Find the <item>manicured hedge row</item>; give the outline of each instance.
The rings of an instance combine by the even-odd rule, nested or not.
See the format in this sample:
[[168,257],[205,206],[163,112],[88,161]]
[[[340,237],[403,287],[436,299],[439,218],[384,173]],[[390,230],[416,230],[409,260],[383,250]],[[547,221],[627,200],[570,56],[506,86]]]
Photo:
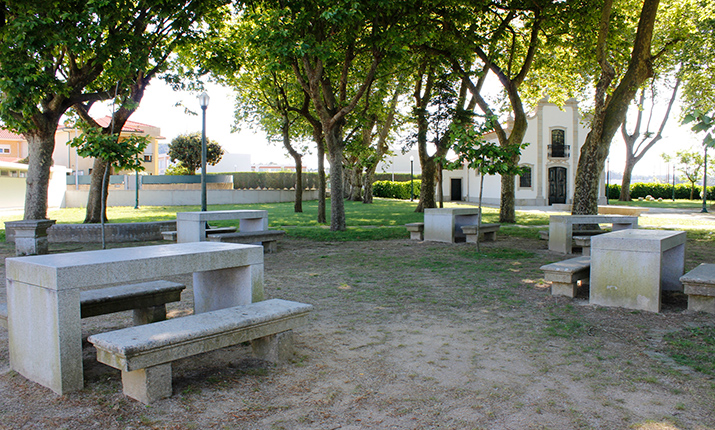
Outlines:
[[[375,173],[374,176],[374,181],[389,181],[402,182],[410,180],[410,174],[394,173],[396,174],[388,173]],[[416,179],[420,179],[421,175],[415,175],[414,178]]]
[[[637,199],[641,197],[645,197],[649,195],[656,199],[660,198],[667,199],[671,199],[673,194],[673,186],[670,184],[656,183],[632,183],[630,189],[632,199]],[[691,189],[689,184],[675,184],[675,199],[690,199],[690,195]],[[618,199],[620,195],[621,184],[610,184],[608,192],[608,199]],[[693,199],[698,200],[702,199],[701,191],[703,186],[696,186],[693,195]],[[715,198],[715,186],[708,186],[708,200]]]
[[[401,199],[405,200],[411,197],[410,187],[412,182],[408,180],[403,182],[383,181],[375,181],[373,184],[373,195],[377,197]],[[421,180],[414,180],[414,194],[415,198],[419,197],[421,184]]]
[[[233,174],[233,183],[234,189],[290,189],[295,187],[295,172],[237,172]],[[304,172],[302,175],[303,185],[304,189],[318,189],[318,174],[315,172]]]

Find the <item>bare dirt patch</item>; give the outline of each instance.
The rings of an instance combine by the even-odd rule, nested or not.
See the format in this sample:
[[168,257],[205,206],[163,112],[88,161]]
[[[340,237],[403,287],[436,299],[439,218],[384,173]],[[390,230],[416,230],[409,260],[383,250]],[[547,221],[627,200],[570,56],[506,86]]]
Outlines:
[[[548,252],[544,241],[502,237],[495,243],[482,244],[481,254],[471,246],[400,241],[325,243],[291,239],[281,241],[279,253],[265,256],[266,297],[302,301],[316,306],[309,323],[297,333],[294,363],[276,367],[251,357],[248,345],[229,348],[174,363],[174,397],[146,406],[122,396],[119,371],[95,362],[93,347],[85,342],[85,390],[61,397],[9,370],[7,331],[0,329],[0,428],[202,429],[207,428],[267,429],[575,429],[715,429],[715,381],[708,376],[676,364],[663,351],[663,334],[686,327],[713,325],[713,316],[688,312],[682,295],[667,296],[661,314],[589,306],[584,299],[553,299],[538,266],[565,258]],[[130,325],[130,312],[83,320],[83,336]],[[688,270],[703,261],[713,261],[713,249],[688,242]],[[192,305],[190,287],[179,304],[168,307],[172,317],[189,313]],[[13,249],[2,244],[5,258]],[[176,278],[190,286],[191,278]]]

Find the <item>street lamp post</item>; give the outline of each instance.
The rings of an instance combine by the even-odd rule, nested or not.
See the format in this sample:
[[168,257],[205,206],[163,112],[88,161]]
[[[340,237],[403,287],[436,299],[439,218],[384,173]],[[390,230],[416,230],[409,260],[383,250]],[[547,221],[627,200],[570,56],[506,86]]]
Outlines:
[[206,162],[207,158],[206,135],[206,110],[209,103],[209,95],[204,91],[199,97],[200,104],[202,111],[202,127],[201,150],[201,170],[202,168],[201,177],[201,211],[206,211],[207,209],[206,175]]
[[704,166],[703,189],[703,200],[701,213],[706,213],[708,212],[706,204],[707,204],[707,145],[705,145],[704,148]]
[[413,180],[414,176],[413,171],[414,160],[414,156],[410,156],[410,161],[411,181],[411,194],[410,201],[414,201],[414,191]]
[[610,178],[610,160],[611,159],[607,158],[607,172],[606,177],[607,181],[606,186],[606,203],[608,206],[609,202],[609,198]]

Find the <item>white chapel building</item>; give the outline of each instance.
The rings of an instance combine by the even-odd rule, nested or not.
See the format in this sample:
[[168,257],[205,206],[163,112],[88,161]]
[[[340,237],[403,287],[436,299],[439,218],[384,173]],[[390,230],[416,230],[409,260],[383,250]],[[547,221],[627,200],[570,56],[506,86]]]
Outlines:
[[[580,151],[589,130],[582,122],[576,99],[569,99],[562,108],[546,99],[539,100],[534,112],[527,117],[527,130],[523,141],[530,143],[522,152],[519,165],[528,169],[522,176],[516,178],[515,202],[516,206],[543,206],[557,204],[571,204],[573,199],[574,183]],[[479,198],[480,174],[466,167],[451,171],[443,170],[443,193],[445,200],[477,202]],[[484,176],[483,204],[498,205],[500,201],[501,189],[500,176]],[[602,174],[599,185],[599,203],[605,203],[605,182]],[[489,141],[497,141],[496,133],[491,132],[484,137]],[[507,122],[507,133],[512,123]]]

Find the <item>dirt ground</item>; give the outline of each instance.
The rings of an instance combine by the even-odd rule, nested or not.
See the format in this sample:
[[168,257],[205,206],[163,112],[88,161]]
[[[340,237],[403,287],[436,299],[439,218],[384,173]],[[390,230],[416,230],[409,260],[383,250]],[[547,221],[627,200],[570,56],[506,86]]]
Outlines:
[[[663,334],[685,328],[714,325],[714,316],[687,311],[683,295],[666,296],[661,314],[587,305],[587,290],[576,299],[552,298],[539,266],[565,258],[547,251],[545,241],[501,236],[496,243],[483,244],[480,254],[469,244],[420,243],[404,240],[373,242],[321,243],[287,238],[280,243],[278,253],[265,256],[266,296],[310,303],[316,307],[307,325],[296,332],[293,362],[276,367],[251,357],[250,346],[243,345],[173,362],[173,397],[146,406],[122,395],[119,371],[95,362],[93,347],[84,342],[85,389],[61,397],[9,370],[7,332],[0,328],[0,428],[13,429],[509,429],[715,429],[715,379],[679,365],[665,354]],[[130,312],[83,320],[83,336],[130,325]],[[686,270],[715,257],[713,248],[688,242]],[[181,303],[168,306],[171,318],[192,312],[190,277],[175,277],[188,285]],[[0,250],[8,257],[13,248],[3,243]],[[77,247],[54,245],[55,250]]]

